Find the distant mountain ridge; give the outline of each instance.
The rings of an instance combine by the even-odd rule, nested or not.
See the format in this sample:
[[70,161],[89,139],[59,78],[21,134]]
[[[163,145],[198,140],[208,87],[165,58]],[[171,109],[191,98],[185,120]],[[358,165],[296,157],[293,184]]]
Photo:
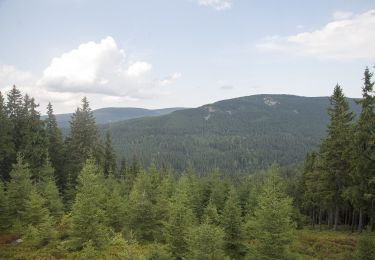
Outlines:
[[[168,114],[174,111],[180,110],[186,108],[177,107],[171,108],[155,109],[151,109],[128,107],[109,107],[107,108],[102,108],[94,110],[93,109],[93,113],[96,119],[96,124],[106,124],[114,122],[137,118],[164,115]],[[70,123],[69,123],[71,119],[72,113],[68,113],[64,114],[56,114],[57,122],[59,127],[64,129],[70,127]],[[43,119],[47,116],[42,116]]]
[[[115,149],[120,157],[124,156],[130,159],[133,154],[138,154],[144,165],[148,165],[153,158],[158,162],[165,162],[178,170],[184,170],[190,161],[198,171],[205,172],[217,167],[229,173],[233,171],[240,172],[264,168],[275,162],[281,165],[286,165],[303,160],[307,151],[317,148],[321,139],[325,136],[328,119],[327,111],[329,104],[329,97],[306,97],[287,95],[255,95],[225,100],[195,108],[180,110],[163,116],[134,119],[112,123],[110,127],[103,125],[101,129],[110,129]],[[351,108],[355,113],[359,113],[360,109],[353,99],[348,99]]]

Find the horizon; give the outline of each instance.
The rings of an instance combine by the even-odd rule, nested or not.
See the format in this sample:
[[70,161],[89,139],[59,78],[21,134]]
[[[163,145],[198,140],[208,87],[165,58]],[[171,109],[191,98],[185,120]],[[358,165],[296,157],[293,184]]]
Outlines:
[[110,106],[121,107],[140,107],[151,109],[170,107],[196,107],[221,100],[257,94],[279,93],[311,97],[316,96],[329,96],[338,82],[348,97],[360,98],[363,74],[366,65],[373,70],[375,54],[375,4],[370,0],[357,1],[351,0],[315,1],[301,4],[291,0],[283,1],[208,0],[148,1],[113,1],[108,2],[81,0],[54,1],[38,0],[33,2],[0,0],[0,37],[5,39],[0,50],[0,91],[7,92],[14,83],[23,92],[35,97],[43,109],[50,100],[57,114],[67,113],[79,105],[81,97],[87,96],[93,109]]

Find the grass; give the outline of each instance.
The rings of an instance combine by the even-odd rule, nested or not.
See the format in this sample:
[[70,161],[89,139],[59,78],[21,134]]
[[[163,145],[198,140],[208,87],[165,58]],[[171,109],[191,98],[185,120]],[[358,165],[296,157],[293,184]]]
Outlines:
[[[355,251],[357,242],[359,235],[356,233],[352,234],[348,231],[331,231],[327,230],[319,231],[306,228],[306,229],[296,231],[296,238],[290,247],[291,251],[301,259],[333,259],[337,260],[344,259],[355,259]],[[10,235],[0,235],[0,259],[46,259],[78,259],[77,255],[69,252],[58,246],[51,248],[34,249],[29,247],[24,243],[17,245],[11,243],[18,237]],[[113,256],[113,253],[126,253],[130,258],[117,257],[111,258],[114,259],[140,259],[139,256],[144,253],[148,252],[150,248],[146,246],[135,245],[124,247],[128,249],[124,251],[115,247],[111,247],[109,251],[108,250],[101,252],[107,256]],[[151,251],[159,251],[157,247]]]
[[307,229],[302,230],[298,230],[296,233],[296,238],[291,247],[291,252],[299,254],[302,259],[333,259],[337,260],[344,259],[355,259],[355,253],[357,241],[359,235],[355,233],[353,234],[348,231],[330,231],[326,230],[322,231]]

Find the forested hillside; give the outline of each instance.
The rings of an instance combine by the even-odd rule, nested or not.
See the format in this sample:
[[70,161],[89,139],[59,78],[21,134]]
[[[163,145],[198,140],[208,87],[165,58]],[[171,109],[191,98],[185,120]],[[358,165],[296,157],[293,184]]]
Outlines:
[[[118,155],[130,158],[135,152],[145,165],[149,165],[152,160],[169,163],[174,169],[182,171],[190,161],[196,169],[202,172],[207,172],[212,168],[217,167],[226,172],[244,172],[251,170],[263,169],[275,162],[281,165],[289,165],[303,160],[306,152],[318,147],[321,139],[326,133],[326,126],[328,122],[327,108],[329,104],[329,97],[303,97],[287,95],[256,95],[221,101],[197,108],[178,111],[164,116],[123,121],[100,127],[104,131],[108,129],[111,133],[115,149]],[[358,115],[359,107],[353,99],[349,99],[349,104],[354,113]]]
[[[157,116],[168,114],[174,111],[180,110],[185,108],[177,108],[151,109],[138,108],[126,107],[110,107],[108,108],[104,108],[93,110],[93,114],[96,120],[96,124],[105,124],[125,120],[136,118],[146,117]],[[72,115],[70,112],[66,114],[56,114],[56,120],[59,127],[65,130],[69,128]],[[46,116],[42,116],[42,120],[48,117]]]
[[[9,259],[228,259],[375,259],[375,114],[374,109],[375,103],[373,74],[366,68],[362,90],[363,97],[358,102],[359,109],[357,121],[341,88],[338,84],[328,100],[327,111],[328,115],[327,132],[315,151],[307,154],[303,169],[273,165],[264,169],[243,174],[239,171],[228,175],[214,167],[207,174],[190,164],[180,172],[159,161],[154,161],[145,169],[135,154],[132,159],[124,158],[118,165],[109,130],[102,141],[88,99],[83,97],[81,105],[71,117],[69,136],[63,138],[50,103],[47,108],[47,119],[41,120],[35,100],[23,94],[14,86],[5,99],[0,93],[0,177],[0,258]],[[237,100],[246,104],[248,99],[255,99],[251,105],[269,113],[250,113],[251,122],[265,122],[278,110],[279,117],[272,117],[281,128],[270,131],[281,136],[286,133],[286,122],[305,131],[307,136],[315,134],[305,125],[298,125],[290,121],[290,111],[297,116],[306,113],[312,106],[307,99],[298,106],[286,106],[286,100],[300,98],[288,96],[256,96]],[[230,106],[230,100],[195,110],[184,110],[160,118],[171,124],[176,120],[167,121],[180,113],[186,116],[195,111],[208,114],[207,126],[212,118],[239,113],[248,106]],[[245,130],[246,122],[236,128],[232,125],[219,128],[223,131]],[[313,113],[316,122],[320,113]],[[226,161],[230,162],[234,158],[228,157]],[[308,124],[307,119],[299,121]],[[195,122],[191,116],[191,125]]]

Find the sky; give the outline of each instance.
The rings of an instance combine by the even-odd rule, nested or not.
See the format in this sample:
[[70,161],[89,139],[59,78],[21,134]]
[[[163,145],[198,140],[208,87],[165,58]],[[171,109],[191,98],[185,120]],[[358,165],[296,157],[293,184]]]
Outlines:
[[153,108],[176,107],[195,107],[220,100],[257,94],[291,94],[305,96],[329,96],[338,82],[348,97],[360,97],[364,69],[368,65],[372,70],[375,62],[375,0],[144,0],[0,0],[0,91],[5,94],[13,84],[36,99],[43,114],[48,101],[52,103],[56,113],[73,112],[83,96],[87,96],[93,109],[104,107],[136,107]]

